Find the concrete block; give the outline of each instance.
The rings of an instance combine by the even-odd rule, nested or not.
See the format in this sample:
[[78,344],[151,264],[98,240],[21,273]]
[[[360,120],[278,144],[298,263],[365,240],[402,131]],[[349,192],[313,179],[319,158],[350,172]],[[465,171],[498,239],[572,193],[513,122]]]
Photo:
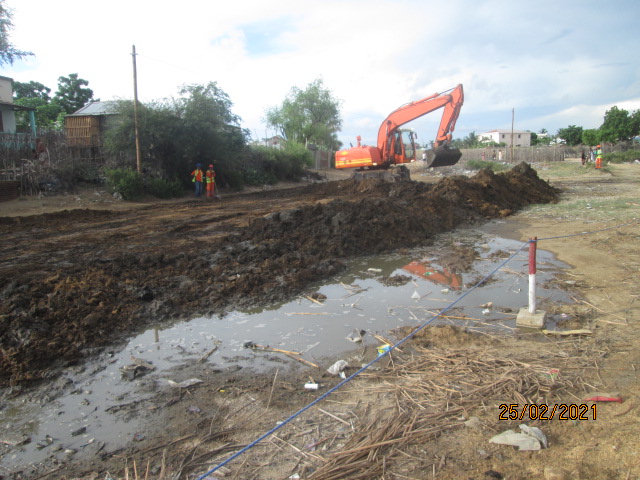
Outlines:
[[530,313],[528,307],[524,307],[520,309],[516,319],[516,326],[520,327],[533,328],[543,328],[545,324],[546,318],[546,312],[544,311],[538,310],[534,313]]

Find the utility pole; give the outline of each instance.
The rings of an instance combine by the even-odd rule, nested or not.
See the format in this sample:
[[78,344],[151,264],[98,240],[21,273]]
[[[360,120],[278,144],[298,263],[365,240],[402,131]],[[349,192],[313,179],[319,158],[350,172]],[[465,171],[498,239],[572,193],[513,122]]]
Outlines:
[[135,134],[136,156],[137,171],[141,174],[142,172],[142,158],[139,138],[138,117],[138,102],[137,83],[137,79],[136,56],[135,46],[134,44],[132,49],[133,65],[134,93],[134,130]]
[[513,107],[512,109],[512,118],[511,137],[511,163],[514,163],[515,159],[514,158],[514,113],[515,109]]

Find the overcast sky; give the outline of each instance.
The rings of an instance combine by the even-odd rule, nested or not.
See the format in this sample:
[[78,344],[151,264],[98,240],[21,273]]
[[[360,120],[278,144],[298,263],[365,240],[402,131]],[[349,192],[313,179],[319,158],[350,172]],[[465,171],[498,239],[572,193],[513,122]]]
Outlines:
[[[475,0],[361,0],[256,0],[216,1],[114,0],[97,2],[84,0],[5,0],[5,5],[13,11],[14,28],[10,34],[11,43],[20,50],[32,51],[36,55],[2,70],[1,74],[22,82],[37,81],[56,91],[58,77],[77,73],[101,100],[133,98],[132,45],[137,48],[138,98],[144,102],[177,96],[181,85],[215,82],[229,95],[235,112],[256,139],[276,134],[262,122],[268,107],[280,105],[293,86],[303,89],[316,78],[322,78],[326,87],[342,102],[343,129],[338,138],[348,146],[359,133],[365,143],[374,144],[379,126],[388,113],[401,105],[464,84],[465,99],[453,138],[500,128],[510,129],[514,109],[516,129],[554,133],[570,124],[594,129],[600,126],[606,111],[615,105],[630,112],[640,109],[640,0],[555,0],[551,1]],[[420,144],[434,139],[442,109],[408,125],[417,131]]]

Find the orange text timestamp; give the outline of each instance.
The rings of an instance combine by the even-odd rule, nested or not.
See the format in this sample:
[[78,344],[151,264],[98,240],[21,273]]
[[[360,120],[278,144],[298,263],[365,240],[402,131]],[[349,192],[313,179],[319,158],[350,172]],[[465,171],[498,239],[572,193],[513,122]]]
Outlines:
[[556,418],[559,420],[596,420],[597,416],[597,405],[577,404],[556,404],[552,406],[545,404],[499,404],[498,420],[542,420],[552,420]]

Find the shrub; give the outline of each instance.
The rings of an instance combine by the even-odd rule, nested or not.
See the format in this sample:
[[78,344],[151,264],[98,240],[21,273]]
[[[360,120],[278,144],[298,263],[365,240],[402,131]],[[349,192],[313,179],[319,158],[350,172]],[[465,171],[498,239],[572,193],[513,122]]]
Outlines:
[[640,151],[634,150],[628,150],[624,152],[615,152],[607,153],[603,154],[603,159],[607,162],[616,164],[632,162],[635,160],[640,158]]
[[183,196],[185,192],[181,182],[176,180],[167,180],[160,178],[150,178],[146,180],[146,190],[153,196],[157,198],[166,199],[175,198]]
[[136,171],[128,169],[106,169],[105,172],[108,187],[112,193],[117,193],[121,195],[124,200],[137,200],[143,197],[144,193],[144,184],[142,176]]

